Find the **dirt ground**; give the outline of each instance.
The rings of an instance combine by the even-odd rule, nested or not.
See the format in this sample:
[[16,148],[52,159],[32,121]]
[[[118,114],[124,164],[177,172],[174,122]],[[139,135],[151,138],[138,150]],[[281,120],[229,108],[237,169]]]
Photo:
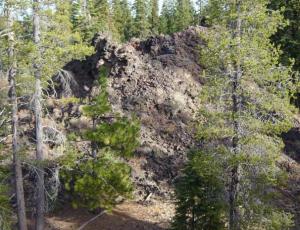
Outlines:
[[[174,215],[174,203],[170,200],[156,198],[144,203],[133,201],[128,201],[119,205],[110,213],[105,213],[98,215],[102,212],[96,213],[92,213],[85,209],[73,209],[72,207],[68,206],[63,207],[47,217],[47,228],[44,230],[162,230],[167,229],[170,225],[171,220]],[[295,223],[293,230],[300,230],[300,164],[289,156],[283,155],[280,162],[281,166],[286,169],[289,175],[289,180],[286,186],[280,188],[279,192],[281,192],[283,196],[275,203],[280,207],[293,214],[294,215]],[[34,230],[34,226],[32,222],[29,230]]]
[[95,217],[96,218],[80,230],[159,230],[168,229],[170,221],[174,213],[174,206],[170,203],[159,201],[154,201],[150,204],[142,204],[132,201],[129,202],[126,202],[116,207],[112,213],[105,213],[98,217],[96,216],[100,213],[94,214],[82,209],[74,209],[70,207],[66,207],[51,216],[47,218],[48,230],[77,230]]

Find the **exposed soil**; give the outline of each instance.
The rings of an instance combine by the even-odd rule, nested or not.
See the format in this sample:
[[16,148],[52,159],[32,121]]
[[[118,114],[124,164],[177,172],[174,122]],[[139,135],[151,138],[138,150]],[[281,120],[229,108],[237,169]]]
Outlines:
[[[86,210],[80,209],[75,210],[70,207],[66,207],[47,218],[47,224],[48,222],[47,230],[75,230],[79,228],[88,221],[92,221],[81,230],[160,230],[167,229],[174,211],[173,205],[171,203],[167,203],[160,201],[155,201],[150,204],[141,204],[133,201],[131,202],[126,202],[118,206],[110,213],[105,213],[97,217],[99,213],[93,214]],[[97,219],[92,220],[95,216]]]

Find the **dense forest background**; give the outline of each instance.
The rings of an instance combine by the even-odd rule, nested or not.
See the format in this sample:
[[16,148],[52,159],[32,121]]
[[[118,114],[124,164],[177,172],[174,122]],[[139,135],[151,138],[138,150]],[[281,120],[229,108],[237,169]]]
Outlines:
[[[0,228],[27,230],[30,222],[39,230],[46,229],[45,216],[61,204],[58,197],[76,208],[85,208],[93,212],[112,209],[123,200],[131,199],[135,188],[128,161],[134,158],[136,150],[140,145],[141,120],[134,114],[128,116],[115,112],[110,100],[108,79],[112,63],[97,62],[96,79],[90,79],[92,87],[84,90],[88,92],[86,97],[70,97],[74,84],[71,73],[65,67],[74,61],[82,63],[89,57],[96,56],[99,36],[108,37],[117,44],[129,42],[136,44],[149,38],[172,35],[193,26],[199,28],[199,46],[196,51],[199,55],[201,83],[197,121],[193,125],[196,131],[191,134],[197,141],[197,145],[191,146],[179,178],[174,182],[176,211],[170,227],[177,230],[216,229],[289,229],[295,226],[295,214],[276,205],[274,201],[281,198],[278,190],[285,188],[288,180],[288,172],[279,165],[284,146],[281,135],[296,127],[299,105],[300,37],[300,0],[243,0],[210,0],[206,1],[174,0],[164,0],[160,9],[158,0],[136,0],[132,2],[125,0],[20,0],[0,0],[0,197]],[[55,119],[55,109],[50,110],[49,103],[67,106],[78,105],[78,113],[86,119],[87,126],[75,131],[69,131],[70,121]],[[49,149],[61,154],[48,156]],[[75,142],[85,143],[79,148]]]

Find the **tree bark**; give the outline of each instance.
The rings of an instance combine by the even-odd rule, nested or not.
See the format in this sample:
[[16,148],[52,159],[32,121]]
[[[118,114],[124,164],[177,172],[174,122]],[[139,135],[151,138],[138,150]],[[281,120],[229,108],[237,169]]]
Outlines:
[[18,153],[19,148],[18,143],[18,105],[16,91],[16,80],[15,80],[17,68],[15,57],[14,46],[14,33],[12,29],[13,27],[13,20],[11,12],[11,9],[7,9],[8,17],[8,28],[11,30],[8,35],[9,45],[8,54],[9,60],[11,64],[8,74],[9,86],[9,99],[12,106],[12,131],[13,137],[12,141],[13,163],[16,195],[17,201],[18,230],[27,230],[26,212],[24,195],[23,182],[22,170],[21,163]]
[[87,17],[87,0],[83,0],[83,6],[82,4],[83,13],[84,17]]
[[41,99],[42,95],[41,82],[41,67],[39,62],[41,58],[40,45],[40,19],[39,15],[40,5],[40,0],[33,0],[33,32],[34,42],[37,48],[37,61],[34,65],[35,89],[35,101],[34,99],[35,104],[34,108],[35,118],[36,140],[36,158],[38,163],[37,176],[37,182],[36,189],[37,187],[36,214],[36,230],[44,230],[44,217],[45,204],[44,181],[44,169],[42,165],[42,161],[44,160],[43,145],[43,141],[42,118],[42,110]]
[[[237,54],[236,61],[234,64],[232,82],[232,116],[234,135],[232,143],[233,154],[238,155],[240,152],[239,148],[240,132],[239,116],[240,108],[240,94],[239,96],[240,81],[242,74],[241,64],[239,58],[239,54],[241,47],[240,48],[241,30],[240,6],[241,2],[238,0],[236,4],[238,17],[235,24],[233,28],[234,32],[233,39],[237,39],[237,50],[236,48]],[[229,230],[237,230],[241,229],[240,226],[240,215],[238,206],[237,202],[238,198],[239,186],[239,174],[240,168],[239,170],[239,165],[234,165],[231,170],[231,179],[229,187]]]
[[[91,144],[92,153],[92,157],[95,158],[97,157],[97,151],[98,151],[97,147],[97,143],[94,141],[92,141]],[[92,125],[94,132],[96,128],[96,118],[92,118],[93,122],[92,120]]]
[[87,0],[83,0],[82,9],[85,22],[90,23],[91,19],[91,15],[90,15],[88,2]]

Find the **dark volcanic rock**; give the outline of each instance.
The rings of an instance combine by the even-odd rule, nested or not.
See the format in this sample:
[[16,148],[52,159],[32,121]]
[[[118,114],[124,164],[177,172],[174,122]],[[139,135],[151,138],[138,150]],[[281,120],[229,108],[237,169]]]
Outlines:
[[194,120],[198,107],[198,97],[201,84],[199,58],[199,48],[202,44],[199,34],[203,27],[191,27],[185,31],[168,36],[160,36],[152,37],[145,41],[133,40],[125,45],[117,45],[111,42],[106,36],[99,35],[93,40],[96,48],[96,53],[84,61],[73,61],[64,68],[72,79],[67,86],[60,78],[54,79],[60,83],[57,89],[58,96],[90,97],[94,89],[94,83],[98,76],[98,69],[102,64],[109,68],[109,90],[110,99],[114,111],[126,116],[136,115],[141,120],[141,146],[137,152],[141,170],[135,176],[137,181],[144,181],[145,186],[150,185],[158,190],[162,191],[161,182],[171,182],[176,177],[184,161],[186,152],[194,146]]

